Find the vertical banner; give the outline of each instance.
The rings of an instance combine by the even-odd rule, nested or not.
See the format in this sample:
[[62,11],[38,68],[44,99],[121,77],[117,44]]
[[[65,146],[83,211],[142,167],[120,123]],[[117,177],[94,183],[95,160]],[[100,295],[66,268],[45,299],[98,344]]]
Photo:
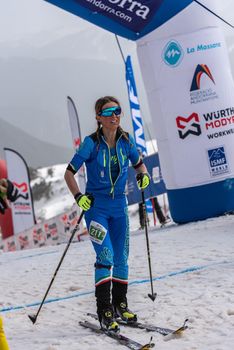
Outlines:
[[[147,151],[142,120],[140,109],[140,105],[138,99],[136,86],[134,76],[133,70],[131,62],[131,57],[127,55],[126,64],[126,79],[128,90],[130,108],[131,114],[134,133],[134,136],[137,148],[140,154],[144,157],[147,155]],[[152,212],[152,204],[151,202],[148,198],[146,201],[146,208],[147,212]],[[138,201],[141,202],[141,200]]]
[[146,145],[142,120],[140,109],[140,107],[137,95],[137,91],[131,62],[131,57],[127,55],[126,64],[126,79],[128,90],[129,99],[131,114],[134,133],[134,136],[137,148],[142,155],[146,157],[147,153]]
[[[70,126],[72,137],[74,150],[76,151],[79,147],[81,143],[81,132],[78,114],[77,111],[75,104],[71,97],[67,96],[67,105],[69,118]],[[81,193],[85,193],[86,185],[86,177],[84,164],[79,170],[77,175],[78,177],[78,182]]]
[[17,198],[15,202],[11,204],[12,214],[13,220],[14,234],[16,234],[26,230],[33,226],[36,223],[32,198],[28,168],[26,163],[22,156],[19,153],[12,149],[4,148],[5,155],[7,166],[7,171],[9,180],[12,181],[17,188],[19,192]]

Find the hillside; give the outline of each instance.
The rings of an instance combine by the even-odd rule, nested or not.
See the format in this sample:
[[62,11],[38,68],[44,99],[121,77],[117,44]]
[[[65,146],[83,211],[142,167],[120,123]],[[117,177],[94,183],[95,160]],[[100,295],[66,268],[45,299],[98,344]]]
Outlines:
[[33,167],[37,168],[41,164],[48,166],[52,164],[57,164],[63,162],[65,163],[69,161],[73,154],[73,150],[68,148],[57,146],[41,140],[33,136],[3,120],[0,120],[0,129],[1,133],[0,140],[0,158],[4,159],[4,155],[3,148],[11,148],[15,150],[21,154],[25,159],[29,167]]

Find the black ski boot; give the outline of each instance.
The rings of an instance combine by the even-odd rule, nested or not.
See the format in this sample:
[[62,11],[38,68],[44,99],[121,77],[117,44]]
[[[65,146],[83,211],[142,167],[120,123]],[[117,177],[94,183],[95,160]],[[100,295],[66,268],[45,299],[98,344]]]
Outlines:
[[97,311],[98,317],[101,327],[106,329],[110,331],[118,332],[119,330],[119,326],[115,319],[113,308],[110,301],[110,294],[111,282],[109,281],[107,282],[102,284],[96,287],[95,296],[96,296],[97,306]]
[[109,331],[119,332],[120,328],[119,329],[119,325],[116,320],[114,316],[114,313],[112,308],[107,308],[109,309],[105,309],[100,313],[99,314],[99,319],[101,326]]
[[128,285],[114,281],[113,280],[112,297],[112,302],[114,309],[116,318],[119,317],[124,321],[127,323],[132,323],[137,321],[137,315],[130,310],[128,309],[127,298],[126,299]]
[[130,310],[129,309],[126,301],[123,301],[118,304],[114,306],[115,313],[117,317],[119,317],[124,321],[127,323],[133,323],[137,321],[137,315]]

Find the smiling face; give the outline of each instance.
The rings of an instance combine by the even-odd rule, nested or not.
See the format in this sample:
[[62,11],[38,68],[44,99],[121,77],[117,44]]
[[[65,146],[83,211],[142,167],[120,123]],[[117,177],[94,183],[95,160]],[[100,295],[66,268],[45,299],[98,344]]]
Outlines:
[[[106,103],[102,106],[101,110],[96,116],[97,121],[101,123],[104,131],[113,131],[117,130],[118,127],[120,123],[120,118],[121,114],[117,115],[114,112],[115,109],[112,107],[121,107],[115,102],[111,101]],[[110,108],[113,108],[112,114],[109,116],[98,115],[103,111]],[[117,112],[119,112],[118,109]],[[110,112],[111,114],[111,109]]]

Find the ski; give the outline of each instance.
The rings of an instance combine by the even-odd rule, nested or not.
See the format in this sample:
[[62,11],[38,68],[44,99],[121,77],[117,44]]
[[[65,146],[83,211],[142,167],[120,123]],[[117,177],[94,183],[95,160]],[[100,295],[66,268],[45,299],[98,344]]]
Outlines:
[[166,336],[165,334],[164,340],[168,340],[172,339],[176,337],[179,337],[188,327],[187,325],[188,319],[185,319],[185,320],[182,326],[176,329],[170,333],[169,332]]
[[84,327],[89,329],[98,334],[103,334],[111,338],[116,340],[120,344],[127,347],[132,350],[148,350],[154,347],[154,344],[150,342],[151,343],[143,345],[131,339],[120,333],[106,330],[108,329],[100,328],[99,326],[88,321],[80,321],[79,324]]
[[[188,319],[185,320],[182,326],[176,329],[172,329],[166,328],[161,327],[143,323],[139,322],[137,322],[129,323],[119,318],[116,319],[116,321],[121,325],[125,325],[134,328],[144,329],[148,331],[155,332],[162,334],[164,336],[168,336],[168,340],[169,339],[169,335],[172,337],[177,335],[181,335],[188,327],[187,325]],[[97,315],[92,313],[87,313],[87,315],[97,320]]]

